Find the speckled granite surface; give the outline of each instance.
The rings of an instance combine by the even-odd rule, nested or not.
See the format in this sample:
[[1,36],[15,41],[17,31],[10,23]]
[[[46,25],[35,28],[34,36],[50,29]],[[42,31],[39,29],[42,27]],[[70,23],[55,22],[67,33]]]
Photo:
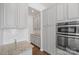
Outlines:
[[32,49],[33,47],[31,44],[26,41],[20,41],[22,42],[17,42],[15,45],[15,43],[3,45],[0,46],[0,55],[17,55],[30,48]]
[[38,32],[34,32],[30,34],[40,37],[40,33]]

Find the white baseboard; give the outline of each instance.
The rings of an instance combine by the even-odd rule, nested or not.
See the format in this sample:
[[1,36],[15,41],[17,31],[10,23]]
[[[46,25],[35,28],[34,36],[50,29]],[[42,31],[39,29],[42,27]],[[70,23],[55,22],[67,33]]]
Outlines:
[[40,49],[40,51],[45,51],[42,49]]

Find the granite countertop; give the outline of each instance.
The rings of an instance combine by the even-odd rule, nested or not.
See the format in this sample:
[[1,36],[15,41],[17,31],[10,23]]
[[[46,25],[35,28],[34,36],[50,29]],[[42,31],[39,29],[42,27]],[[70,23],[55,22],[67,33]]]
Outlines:
[[15,45],[15,43],[3,45],[0,46],[0,55],[17,55],[30,48],[33,48],[33,46],[29,43],[26,41],[20,41],[22,42],[17,42]]
[[30,34],[40,37],[40,33],[38,32],[34,32]]

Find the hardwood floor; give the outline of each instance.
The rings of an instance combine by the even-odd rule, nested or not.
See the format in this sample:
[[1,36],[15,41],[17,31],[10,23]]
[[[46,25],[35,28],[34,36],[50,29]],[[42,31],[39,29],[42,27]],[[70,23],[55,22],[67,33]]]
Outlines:
[[31,45],[34,45],[32,52],[32,55],[50,55],[44,51],[40,51],[40,48],[36,46],[33,44]]
[[42,53],[39,48],[34,46],[33,50],[32,51],[32,55],[47,55],[49,54],[43,51]]

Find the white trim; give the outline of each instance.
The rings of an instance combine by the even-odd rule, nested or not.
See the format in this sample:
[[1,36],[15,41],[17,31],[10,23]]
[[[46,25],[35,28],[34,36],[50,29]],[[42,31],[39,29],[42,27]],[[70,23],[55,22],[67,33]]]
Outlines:
[[41,49],[39,50],[43,51],[43,41],[42,37],[43,25],[43,18],[42,20],[43,16],[42,18],[43,14],[42,16],[42,11],[40,12],[41,18],[41,48],[40,46]]
[[40,49],[40,51],[45,51],[42,49]]

